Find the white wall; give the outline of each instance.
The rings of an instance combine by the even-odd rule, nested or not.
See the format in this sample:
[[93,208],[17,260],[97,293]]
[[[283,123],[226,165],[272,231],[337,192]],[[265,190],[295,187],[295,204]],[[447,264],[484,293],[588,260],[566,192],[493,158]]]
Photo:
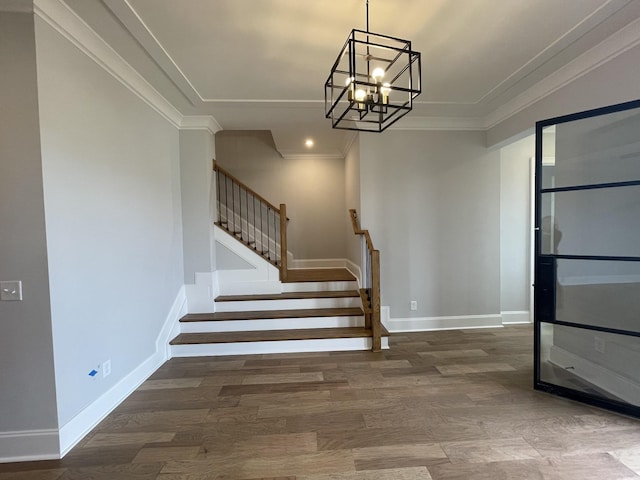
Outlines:
[[345,203],[345,181],[344,160],[340,158],[302,157],[284,159],[282,165],[283,198],[287,206],[287,216],[291,219],[288,232],[291,237],[288,247],[296,259],[335,258],[346,258],[346,234],[344,230],[344,222],[348,215],[348,210]]
[[[500,153],[486,150],[484,133],[478,132],[444,132],[388,131],[381,135],[365,134],[360,135],[361,192],[362,224],[370,230],[374,244],[381,252],[381,274],[382,304],[390,307],[390,317],[395,318],[419,318],[482,315],[491,315],[493,324],[500,313],[500,212]],[[410,300],[418,301],[418,311],[410,311]]]
[[506,321],[528,321],[529,317],[527,313],[530,309],[530,266],[532,253],[530,248],[532,227],[531,210],[531,158],[535,156],[535,136],[529,136],[501,149],[500,172],[500,284],[501,308]]
[[[360,192],[360,140],[358,134],[354,140],[345,157],[345,201],[347,210],[354,209],[361,215]],[[347,258],[357,265],[361,267],[362,243],[361,236],[354,234],[350,217],[345,218],[346,232],[346,238]],[[364,229],[368,228],[365,224],[360,226]]]
[[[51,301],[59,424],[62,429],[85,409],[156,353],[156,340],[183,282],[179,147],[178,131],[99,66],[41,20],[36,19],[36,29],[44,194],[51,291]],[[108,378],[91,377],[87,374],[111,358],[112,372]]]
[[53,429],[53,443],[40,446],[42,451],[50,448],[53,454],[57,449],[55,430],[58,426],[56,406],[46,244],[40,148],[36,74],[36,56],[33,15],[29,13],[8,13],[0,11],[0,106],[0,280],[23,280],[23,302],[0,302],[0,423],[0,459],[19,455],[23,445],[17,445],[27,437],[12,437],[10,432],[36,431],[35,435]]
[[220,165],[277,207],[284,202],[287,206],[287,215],[290,220],[288,228],[288,248],[296,259],[346,258],[346,236],[344,224],[348,211],[345,201],[345,175],[344,158],[302,156],[283,159],[275,149],[270,132],[251,132],[221,131],[216,136],[216,159]]
[[215,268],[215,248],[213,248],[213,235],[212,231],[215,212],[211,199],[215,197],[215,182],[213,182],[213,166],[212,162],[215,152],[215,139],[207,130],[182,130],[179,135],[180,143],[180,172],[184,257],[184,284],[194,284],[196,272],[212,272]]

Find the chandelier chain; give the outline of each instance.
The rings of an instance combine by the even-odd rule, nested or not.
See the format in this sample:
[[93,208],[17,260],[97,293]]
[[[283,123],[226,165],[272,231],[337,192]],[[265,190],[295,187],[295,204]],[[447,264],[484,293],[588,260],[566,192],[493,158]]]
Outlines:
[[366,29],[368,33],[369,31],[369,0],[366,0]]

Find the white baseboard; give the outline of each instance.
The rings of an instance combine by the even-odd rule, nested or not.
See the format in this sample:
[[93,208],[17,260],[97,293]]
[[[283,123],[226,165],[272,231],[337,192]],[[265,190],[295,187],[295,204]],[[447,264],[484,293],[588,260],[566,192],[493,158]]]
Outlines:
[[358,288],[362,288],[363,283],[362,278],[362,272],[361,268],[357,264],[352,261],[348,259],[345,259],[346,263],[345,268],[353,274],[356,278],[358,284]]
[[11,431],[5,432],[0,432],[0,463],[47,460],[60,458],[60,450],[58,429],[47,429],[45,430]]
[[516,324],[524,324],[531,323],[531,317],[529,311],[501,311],[502,323],[503,325]]
[[603,366],[554,345],[550,349],[550,362],[564,369],[570,367],[574,367],[569,371],[575,375],[629,403],[637,405],[640,398],[640,385],[635,381]]
[[[245,355],[252,354],[287,353],[344,351],[353,351],[372,350],[372,340],[369,336],[364,338],[323,339],[253,342],[244,342],[217,344],[172,345],[172,357]],[[388,337],[382,337],[382,349],[389,349]]]
[[396,318],[388,318],[389,307],[381,307],[381,319],[384,326],[392,333],[443,330],[478,328],[502,327],[502,318],[500,314],[456,316],[434,317]]
[[180,333],[180,325],[179,320],[188,313],[188,306],[186,294],[186,287],[182,286],[179,291],[162,328],[156,340],[156,352],[164,352],[165,359],[170,359],[170,347],[169,342]]
[[194,274],[195,283],[185,285],[185,293],[187,304],[187,309],[189,313],[205,313],[214,311],[214,290],[217,288],[213,285],[217,283],[216,272],[198,272]]
[[119,405],[163,364],[166,360],[164,348],[163,351],[154,353],[128,375],[86,408],[60,429],[60,459],[65,455],[100,422]]
[[187,303],[186,290],[183,286],[178,293],[156,340],[156,351],[126,376],[66,424],[60,428],[59,433],[60,456],[55,458],[61,458],[65,455],[100,422],[157,370],[170,356],[169,340],[178,333],[179,326],[178,321],[186,312]]

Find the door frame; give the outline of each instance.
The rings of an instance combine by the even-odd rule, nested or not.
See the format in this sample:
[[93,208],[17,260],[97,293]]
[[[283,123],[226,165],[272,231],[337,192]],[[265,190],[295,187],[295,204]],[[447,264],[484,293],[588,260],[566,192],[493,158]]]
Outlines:
[[[566,322],[558,321],[555,315],[555,292],[557,285],[555,281],[555,258],[583,259],[587,260],[640,261],[640,257],[621,257],[589,255],[575,255],[541,254],[542,237],[541,226],[543,184],[542,180],[543,154],[543,129],[555,125],[640,108],[640,100],[628,102],[548,119],[536,122],[535,135],[534,194],[534,250],[532,255],[534,278],[533,306],[534,320],[534,389],[543,391],[613,411],[640,418],[640,407],[624,402],[610,399],[546,382],[541,379],[540,362],[542,342],[541,335],[541,323],[561,325],[618,334],[622,332],[605,326],[571,325]],[[547,270],[553,268],[553,294],[543,293],[543,280],[550,280],[542,275],[545,262]],[[640,185],[640,178],[629,182],[616,182],[609,184],[595,185],[596,189],[605,186],[616,187],[626,185]],[[541,303],[547,297],[547,302],[553,302],[553,314],[551,320],[542,313],[550,311]],[[640,333],[633,332],[632,335],[640,337]],[[588,187],[584,185],[575,189]]]

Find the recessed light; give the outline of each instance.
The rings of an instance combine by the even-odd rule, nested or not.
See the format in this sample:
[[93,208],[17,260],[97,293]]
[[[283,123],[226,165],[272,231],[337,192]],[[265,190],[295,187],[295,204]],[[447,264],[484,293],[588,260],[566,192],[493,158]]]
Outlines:
[[306,147],[310,148],[313,147],[314,143],[315,142],[311,139],[307,139],[305,142]]

